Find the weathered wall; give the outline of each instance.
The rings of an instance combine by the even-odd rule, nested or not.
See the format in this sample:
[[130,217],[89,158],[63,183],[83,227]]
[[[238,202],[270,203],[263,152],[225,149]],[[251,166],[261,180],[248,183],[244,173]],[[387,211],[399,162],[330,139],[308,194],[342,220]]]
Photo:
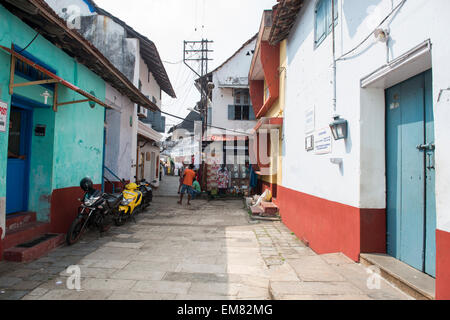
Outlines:
[[90,6],[88,1],[78,0],[45,0],[53,9],[57,14],[65,20],[71,20],[75,19],[80,16],[85,16],[92,15],[96,14],[93,7]]
[[131,81],[133,81],[134,77],[135,64],[137,63],[136,57],[135,46],[127,46],[127,34],[125,29],[108,17],[100,15],[96,15],[90,16],[81,17],[80,29],[78,31],[98,49],[106,57],[112,62],[115,67],[119,70]]
[[[215,87],[212,93],[212,104],[209,106],[212,107],[212,125],[238,131],[242,131],[245,132],[254,128],[256,124],[256,121],[242,121],[228,120],[228,105],[234,105],[233,89],[229,88],[219,88],[219,83],[226,83],[230,77],[235,78],[244,78],[248,79],[248,74],[253,55],[251,54],[247,57],[247,53],[255,49],[256,39],[238,52],[234,57],[218,70],[213,73],[213,80]],[[235,133],[230,132],[229,135],[240,135]]]

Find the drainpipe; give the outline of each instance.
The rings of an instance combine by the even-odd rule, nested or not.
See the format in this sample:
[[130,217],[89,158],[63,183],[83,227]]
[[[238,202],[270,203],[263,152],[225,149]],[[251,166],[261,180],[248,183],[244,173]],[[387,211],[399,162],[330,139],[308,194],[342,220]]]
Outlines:
[[103,151],[102,170],[102,192],[105,192],[105,182],[104,173],[106,154],[105,156],[106,146],[106,139],[107,131],[105,123],[106,125],[106,117],[107,111],[105,107],[104,109],[104,126],[103,130],[104,134],[103,141]]
[[337,71],[336,52],[336,48],[335,27],[335,0],[331,0],[332,4],[332,44],[333,66],[332,65],[333,72],[333,102],[332,100],[333,106],[333,116],[336,115],[337,107],[337,83],[336,85],[337,77]]

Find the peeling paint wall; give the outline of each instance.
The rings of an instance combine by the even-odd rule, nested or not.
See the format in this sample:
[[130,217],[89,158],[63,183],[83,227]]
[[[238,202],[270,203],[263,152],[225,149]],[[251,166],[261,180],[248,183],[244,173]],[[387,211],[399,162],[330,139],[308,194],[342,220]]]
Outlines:
[[78,31],[97,48],[98,48],[100,52],[112,62],[114,66],[120,70],[131,82],[134,77],[134,68],[136,63],[136,51],[134,46],[128,46],[126,30],[121,26],[108,17],[99,15],[91,16],[81,17],[81,27]]

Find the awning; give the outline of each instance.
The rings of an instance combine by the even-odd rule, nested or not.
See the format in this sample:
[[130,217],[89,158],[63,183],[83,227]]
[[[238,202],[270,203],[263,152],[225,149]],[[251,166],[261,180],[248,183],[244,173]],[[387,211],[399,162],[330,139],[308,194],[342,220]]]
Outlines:
[[[15,87],[21,87],[35,85],[50,84],[55,83],[54,103],[53,108],[56,112],[58,106],[78,103],[92,101],[106,108],[111,109],[118,110],[117,108],[112,106],[108,105],[97,98],[93,95],[81,89],[69,82],[56,75],[43,67],[30,60],[11,49],[0,45],[0,48],[9,53],[12,57],[11,70],[10,86],[9,87],[11,96]],[[51,79],[45,80],[35,81],[23,83],[14,83],[15,65],[15,58],[25,63],[35,69],[41,72]],[[88,99],[83,100],[64,102],[58,102],[57,86],[59,84],[64,86],[69,89],[74,91]]]
[[253,132],[257,132],[262,129],[279,129],[283,126],[284,118],[278,118],[280,117],[276,118],[261,118],[257,123],[257,124],[253,130],[255,131]]
[[249,137],[247,136],[241,136],[223,135],[210,135],[203,139],[203,141],[216,142],[216,141],[220,142],[231,141],[245,141],[249,139]]
[[163,136],[157,132],[140,121],[139,120],[138,129],[138,135],[148,140],[158,142],[162,140]]

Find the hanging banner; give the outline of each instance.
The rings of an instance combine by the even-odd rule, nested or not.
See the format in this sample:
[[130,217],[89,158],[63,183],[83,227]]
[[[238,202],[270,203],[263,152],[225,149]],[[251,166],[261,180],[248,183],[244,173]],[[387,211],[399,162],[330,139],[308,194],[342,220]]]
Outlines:
[[7,119],[8,111],[8,105],[5,103],[1,101],[0,102],[0,132],[6,132]]

